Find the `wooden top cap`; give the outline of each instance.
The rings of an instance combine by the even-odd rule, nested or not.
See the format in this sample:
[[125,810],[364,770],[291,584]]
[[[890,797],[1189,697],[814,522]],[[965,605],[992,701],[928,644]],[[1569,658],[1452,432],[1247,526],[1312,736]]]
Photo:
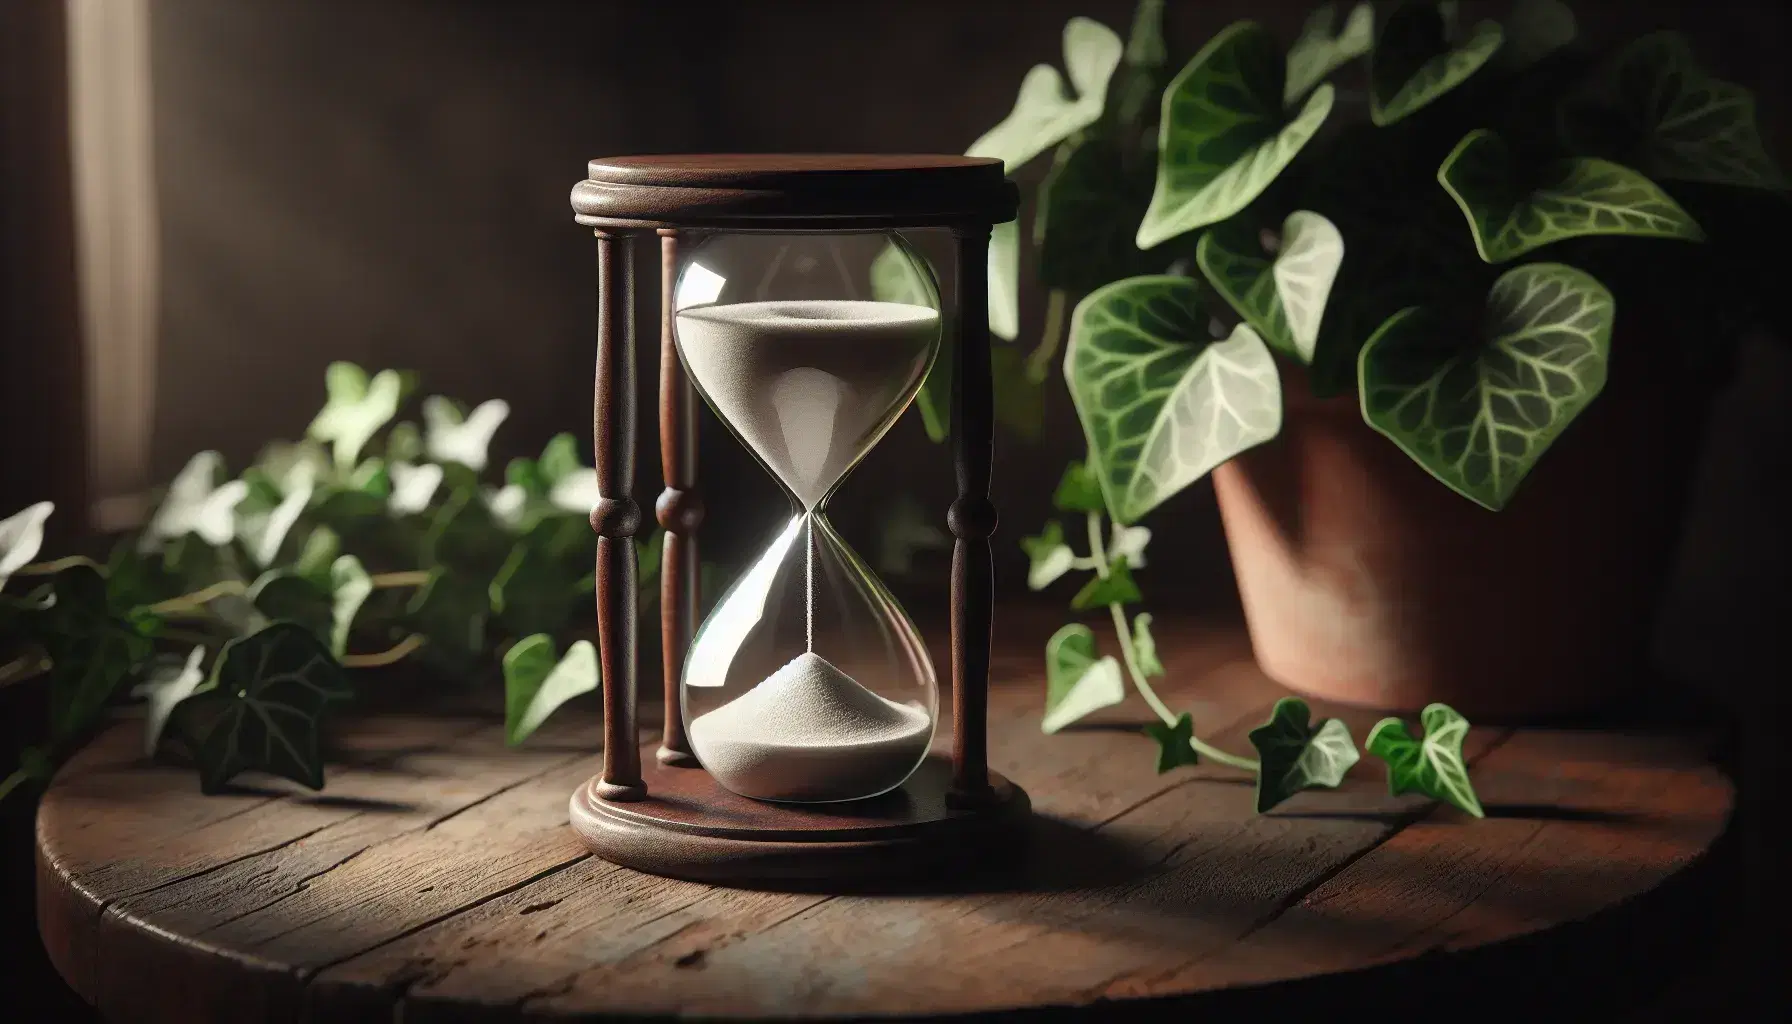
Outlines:
[[846,230],[910,227],[988,225],[1014,219],[1018,204],[1018,189],[1005,179],[1000,160],[947,155],[817,154],[689,154],[604,158],[589,162],[589,178],[574,187],[571,200],[578,222],[592,227],[621,229],[661,227]]

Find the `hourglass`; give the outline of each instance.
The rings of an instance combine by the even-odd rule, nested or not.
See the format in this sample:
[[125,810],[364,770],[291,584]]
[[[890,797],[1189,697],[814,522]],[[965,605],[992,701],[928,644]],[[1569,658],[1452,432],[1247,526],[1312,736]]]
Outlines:
[[[1014,217],[1018,195],[997,161],[945,156],[639,156],[595,161],[572,195],[577,220],[597,234],[600,272],[595,446],[600,498],[591,519],[599,535],[596,580],[605,735],[603,771],[572,796],[570,820],[590,850],[613,862],[659,874],[721,882],[833,882],[917,870],[1010,847],[1029,810],[1024,792],[986,767],[986,713],[992,585],[989,541],[996,515],[988,499],[992,418],[985,268],[991,226]],[[916,624],[826,518],[829,499],[904,412],[938,359],[951,359],[953,450],[959,493],[946,519],[956,539],[950,588],[952,719],[950,757],[931,752],[943,710],[934,666]],[[635,541],[642,514],[633,498],[634,386],[632,237],[653,232],[661,253],[660,436],[665,486],[655,510],[667,534],[661,557],[662,738],[643,751],[636,733]],[[696,533],[705,514],[695,474],[695,393],[789,496],[792,512],[696,627]],[[937,279],[902,231],[949,229],[956,242],[957,316],[946,317]]]

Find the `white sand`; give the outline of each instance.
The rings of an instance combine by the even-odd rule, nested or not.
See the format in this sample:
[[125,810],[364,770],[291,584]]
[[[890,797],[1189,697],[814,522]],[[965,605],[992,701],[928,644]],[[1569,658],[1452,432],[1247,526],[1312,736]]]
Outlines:
[[724,788],[756,799],[811,802],[849,800],[877,795],[898,786],[917,766],[931,741],[931,718],[920,706],[894,703],[874,693],[817,654],[803,653],[734,700],[694,719],[689,726],[690,740],[703,766]]
[[675,319],[682,358],[695,382],[729,424],[808,509],[812,509],[882,435],[918,387],[940,327],[939,314],[929,307],[900,303],[850,300],[757,301],[682,310]]

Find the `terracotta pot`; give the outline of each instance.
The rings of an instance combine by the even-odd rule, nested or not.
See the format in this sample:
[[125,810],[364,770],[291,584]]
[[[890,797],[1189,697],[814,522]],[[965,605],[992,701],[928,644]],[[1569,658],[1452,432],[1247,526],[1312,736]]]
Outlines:
[[1670,560],[1701,417],[1668,402],[1672,379],[1647,353],[1625,359],[1619,338],[1606,390],[1544,457],[1506,509],[1492,513],[1447,489],[1362,421],[1355,397],[1316,401],[1298,373],[1284,373],[1287,408],[1282,437],[1215,470],[1213,479],[1257,662],[1269,676],[1298,692],[1347,704],[1408,712],[1441,700],[1476,720],[1528,720],[1589,710],[1610,701],[1639,679],[1658,593]]

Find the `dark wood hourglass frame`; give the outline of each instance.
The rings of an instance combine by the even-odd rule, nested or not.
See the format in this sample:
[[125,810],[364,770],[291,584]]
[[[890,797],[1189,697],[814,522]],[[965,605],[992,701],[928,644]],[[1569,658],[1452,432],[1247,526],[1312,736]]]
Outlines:
[[[591,850],[606,860],[658,874],[717,882],[785,881],[825,884],[913,871],[1011,847],[1030,809],[1025,792],[987,767],[987,698],[993,606],[992,537],[998,518],[988,495],[993,449],[993,405],[987,313],[987,253],[992,226],[1015,217],[1019,195],[998,161],[955,156],[809,155],[639,156],[594,160],[571,196],[577,222],[595,230],[599,267],[594,442],[600,498],[590,517],[598,538],[595,574],[605,738],[602,771],[571,797],[571,822]],[[882,231],[948,228],[956,240],[957,315],[953,322],[951,439],[959,494],[946,515],[954,542],[950,595],[953,728],[951,761],[930,755],[898,791],[868,800],[826,805],[773,804],[737,796],[712,781],[690,750],[681,713],[679,685],[695,625],[698,594],[697,534],[705,513],[696,475],[696,394],[676,351],[673,294],[681,241],[711,232],[786,231],[809,233]],[[635,540],[643,515],[634,495],[636,432],[633,234],[656,234],[661,249],[660,450],[665,485],[654,509],[666,534],[661,558],[661,623],[666,725],[656,751],[647,757],[637,735],[637,580]]]

